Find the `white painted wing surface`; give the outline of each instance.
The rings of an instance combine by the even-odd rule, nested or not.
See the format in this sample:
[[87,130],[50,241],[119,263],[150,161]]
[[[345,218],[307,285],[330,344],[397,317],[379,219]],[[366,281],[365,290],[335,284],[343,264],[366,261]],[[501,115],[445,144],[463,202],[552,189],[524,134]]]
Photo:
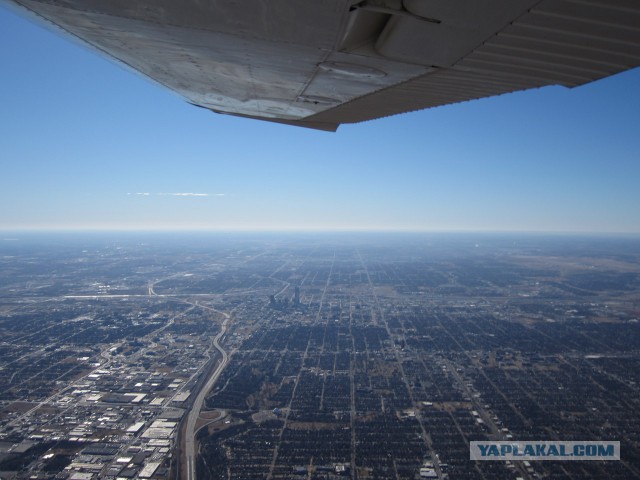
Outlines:
[[342,123],[353,123],[421,109],[547,85],[578,86],[640,65],[640,2],[634,0],[173,0],[1,0],[56,26],[103,53],[178,93],[192,104],[217,112],[333,131]]

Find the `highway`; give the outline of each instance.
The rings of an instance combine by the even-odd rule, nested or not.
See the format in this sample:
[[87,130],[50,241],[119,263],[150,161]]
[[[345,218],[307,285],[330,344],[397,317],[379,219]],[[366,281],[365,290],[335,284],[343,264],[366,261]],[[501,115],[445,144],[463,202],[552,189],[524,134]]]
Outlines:
[[[221,361],[209,378],[199,391],[188,414],[186,427],[184,431],[184,456],[187,472],[187,480],[195,480],[197,476],[196,471],[196,441],[195,437],[197,433],[196,424],[199,417],[201,408],[208,393],[213,387],[222,372],[228,363],[229,356],[225,350],[219,344],[220,339],[225,335],[230,318],[230,314],[208,306],[202,305],[197,301],[195,303],[188,301],[183,302],[198,308],[212,311],[223,315],[224,319],[220,331],[213,339],[212,346],[220,352],[221,356]],[[156,284],[166,279],[175,277],[181,274],[176,274],[165,278],[150,282],[148,286],[148,296],[160,297],[161,296],[169,296],[156,293],[154,288]],[[193,297],[193,294],[189,294],[188,297]]]
[[230,314],[223,312],[216,311],[223,314],[225,318],[222,324],[220,332],[216,336],[213,341],[213,345],[220,353],[222,357],[221,361],[215,370],[200,390],[189,412],[185,432],[185,459],[187,471],[187,480],[194,480],[197,478],[196,473],[196,425],[202,406],[207,395],[228,363],[229,356],[225,350],[219,345],[219,341],[226,332],[228,323],[230,319]]

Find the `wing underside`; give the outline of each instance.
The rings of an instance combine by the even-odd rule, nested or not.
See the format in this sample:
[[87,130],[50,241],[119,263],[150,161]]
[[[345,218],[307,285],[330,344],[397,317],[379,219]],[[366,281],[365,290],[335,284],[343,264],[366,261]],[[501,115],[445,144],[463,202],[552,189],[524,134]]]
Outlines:
[[333,131],[342,123],[354,123],[400,113],[548,85],[578,86],[640,65],[640,4],[635,0],[462,0],[455,2],[436,0],[248,0],[233,2],[226,0],[183,0],[2,0],[20,6],[103,53],[178,93],[192,104],[217,112]]

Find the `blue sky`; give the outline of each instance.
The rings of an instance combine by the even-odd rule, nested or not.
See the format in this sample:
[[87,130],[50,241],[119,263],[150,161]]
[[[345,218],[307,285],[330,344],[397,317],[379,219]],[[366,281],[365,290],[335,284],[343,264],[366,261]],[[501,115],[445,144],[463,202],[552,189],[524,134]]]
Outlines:
[[[0,230],[47,229],[378,230],[491,231],[640,232],[640,69],[575,89],[552,87],[437,108],[355,125],[342,125],[336,134],[217,115],[189,105],[174,94],[67,40],[0,7],[0,133]],[[178,195],[174,193],[200,193],[208,196]]]

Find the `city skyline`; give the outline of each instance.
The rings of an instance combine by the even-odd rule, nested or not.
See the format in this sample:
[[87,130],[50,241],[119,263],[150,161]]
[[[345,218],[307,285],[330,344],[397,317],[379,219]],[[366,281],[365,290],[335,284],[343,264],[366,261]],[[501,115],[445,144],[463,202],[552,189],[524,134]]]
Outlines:
[[560,232],[640,233],[640,197],[635,180],[640,174],[638,126],[640,113],[640,70],[636,69],[573,90],[550,87],[437,108],[354,125],[344,125],[334,134],[214,114],[192,106],[157,85],[40,26],[31,23],[2,6],[0,10],[0,24],[3,34],[0,56],[6,72],[1,81],[3,110],[0,114],[2,165],[0,230],[259,230],[524,231]]

